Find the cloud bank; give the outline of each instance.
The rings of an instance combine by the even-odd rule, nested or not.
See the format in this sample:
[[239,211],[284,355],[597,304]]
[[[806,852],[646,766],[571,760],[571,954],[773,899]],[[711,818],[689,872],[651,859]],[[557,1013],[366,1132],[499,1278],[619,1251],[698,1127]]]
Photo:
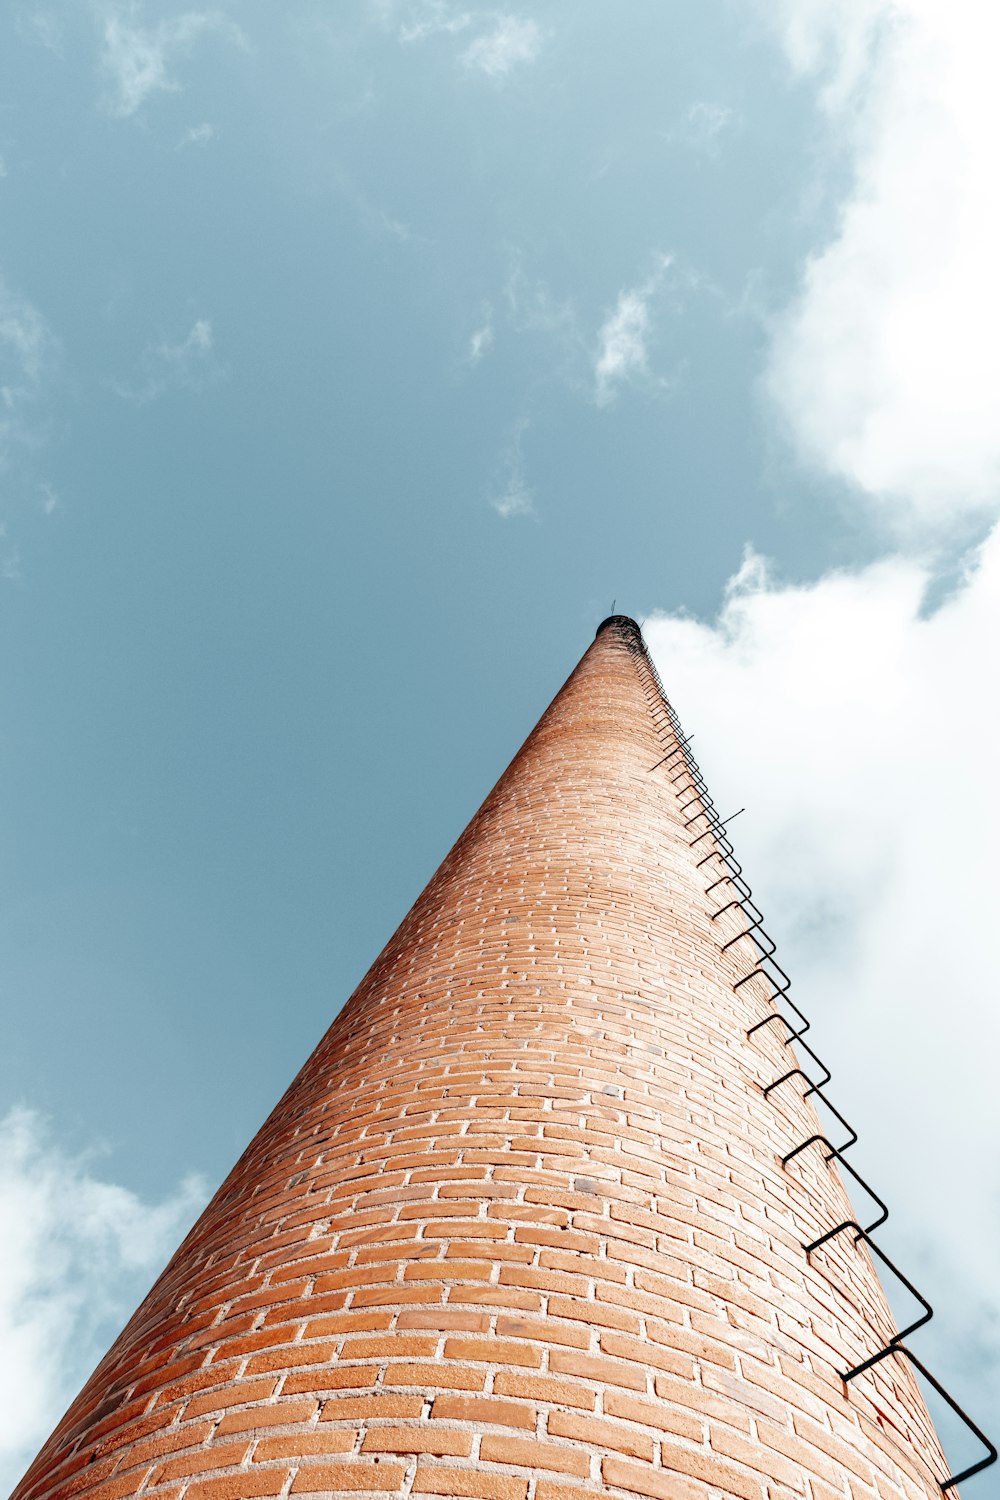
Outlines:
[[766,11],[794,71],[819,82],[832,153],[847,159],[852,179],[830,240],[805,263],[798,297],[777,324],[764,384],[798,454],[806,463],[857,488],[882,520],[901,533],[925,538],[1000,512],[1000,277],[1000,187],[994,149],[1000,133],[1000,99],[993,63],[1000,43],[1000,15],[972,0],[864,0],[856,5],[817,0],[806,6],[788,0]]
[[0,1280],[0,1344],[5,1356],[0,1366],[0,1491],[7,1493],[147,1288],[208,1196],[205,1183],[190,1176],[164,1201],[149,1204],[125,1188],[96,1176],[90,1156],[70,1154],[54,1141],[43,1118],[26,1108],[14,1108],[0,1120],[0,1238],[2,1261]]

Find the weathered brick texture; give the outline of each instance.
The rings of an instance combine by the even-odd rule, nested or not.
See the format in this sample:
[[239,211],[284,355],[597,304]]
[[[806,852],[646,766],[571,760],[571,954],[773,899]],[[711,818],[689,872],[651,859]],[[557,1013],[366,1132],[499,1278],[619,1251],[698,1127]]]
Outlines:
[[815,1146],[783,1170],[780,1157],[819,1128],[797,1078],[765,1097],[762,1087],[795,1065],[776,1025],[746,1034],[772,1008],[760,979],[733,989],[756,961],[741,921],[709,888],[722,872],[709,838],[691,849],[692,784],[678,761],[653,769],[675,742],[636,627],[618,618],[607,624],[57,1429],[15,1494],[19,1500],[144,1496],[212,1500],[367,1492],[509,1500],[585,1500],[589,1497],[904,1500],[937,1496],[946,1466],[909,1368],[890,1357],[845,1388],[838,1373],[873,1353],[894,1325],[868,1253],[847,1233],[808,1259],[801,1247],[852,1214],[840,1179]]

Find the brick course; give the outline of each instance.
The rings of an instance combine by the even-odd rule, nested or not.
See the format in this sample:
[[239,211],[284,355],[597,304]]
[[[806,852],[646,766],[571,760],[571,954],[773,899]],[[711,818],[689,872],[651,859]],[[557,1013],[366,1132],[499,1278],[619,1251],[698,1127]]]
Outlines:
[[444,1495],[490,1500],[584,1500],[588,1497],[918,1500],[937,1495],[947,1468],[909,1367],[888,1358],[846,1389],[838,1372],[866,1358],[894,1326],[868,1251],[845,1234],[808,1259],[801,1246],[852,1215],[840,1178],[813,1149],[784,1171],[779,1158],[820,1127],[796,1077],[764,1098],[763,1088],[795,1065],[776,1025],[745,1035],[772,1008],[760,980],[733,987],[756,963],[740,912],[718,899],[723,868],[709,837],[692,848],[701,804],[682,760],[656,765],[676,744],[635,625],[616,616],[596,640],[15,1490],[15,1500],[101,1500],[140,1494],[177,1500],[309,1494]]

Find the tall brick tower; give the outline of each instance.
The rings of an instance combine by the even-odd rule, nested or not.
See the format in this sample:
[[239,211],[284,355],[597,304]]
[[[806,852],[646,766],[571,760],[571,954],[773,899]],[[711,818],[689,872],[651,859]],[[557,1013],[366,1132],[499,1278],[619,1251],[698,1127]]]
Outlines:
[[921,1500],[938,1495],[948,1470],[908,1362],[891,1351],[844,1383],[896,1336],[886,1300],[779,1016],[739,876],[633,621],[613,615],[58,1427],[16,1492],[17,1499],[243,1500],[254,1496],[374,1494],[469,1497],[473,1500],[720,1500]]

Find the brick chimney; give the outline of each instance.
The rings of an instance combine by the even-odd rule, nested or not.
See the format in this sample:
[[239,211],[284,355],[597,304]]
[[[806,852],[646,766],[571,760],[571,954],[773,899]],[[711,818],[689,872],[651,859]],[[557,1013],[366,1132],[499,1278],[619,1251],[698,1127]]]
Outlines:
[[947,1467],[908,1363],[889,1354],[848,1384],[841,1377],[883,1348],[895,1328],[866,1243],[845,1231],[808,1254],[804,1248],[855,1217],[835,1165],[817,1140],[783,1166],[786,1154],[823,1131],[805,1091],[797,1066],[772,999],[741,907],[634,620],[613,615],[59,1425],[15,1493],[17,1499],[243,1500],[255,1496],[372,1494],[469,1497],[473,1500],[719,1500],[913,1500],[938,1496]]

